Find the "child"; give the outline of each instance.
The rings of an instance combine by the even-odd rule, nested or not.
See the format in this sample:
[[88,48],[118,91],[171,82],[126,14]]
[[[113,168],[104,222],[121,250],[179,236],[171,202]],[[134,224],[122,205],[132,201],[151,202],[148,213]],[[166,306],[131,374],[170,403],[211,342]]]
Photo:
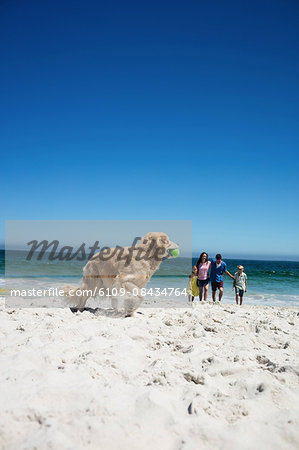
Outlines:
[[237,306],[238,304],[239,296],[240,298],[240,306],[242,305],[243,297],[244,292],[247,292],[247,276],[243,271],[244,267],[241,265],[238,266],[238,273],[237,271],[234,275],[233,290],[235,289],[236,301]]
[[197,267],[195,266],[194,265],[192,273],[189,277],[189,280],[187,288],[188,299],[189,303],[191,300],[192,302],[194,301],[194,297],[198,296],[199,294],[197,283]]

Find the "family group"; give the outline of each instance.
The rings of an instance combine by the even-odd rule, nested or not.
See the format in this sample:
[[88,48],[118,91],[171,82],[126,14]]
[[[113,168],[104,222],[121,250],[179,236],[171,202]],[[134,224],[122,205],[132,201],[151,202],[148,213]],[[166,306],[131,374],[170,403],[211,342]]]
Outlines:
[[188,300],[193,303],[195,297],[198,297],[201,302],[204,296],[204,301],[207,301],[208,295],[209,285],[211,282],[212,294],[212,298],[213,302],[216,302],[216,291],[219,290],[219,301],[220,303],[223,295],[223,275],[226,274],[233,280],[233,290],[235,291],[236,303],[242,305],[244,293],[247,292],[247,276],[244,271],[244,267],[241,265],[237,266],[238,270],[233,276],[227,269],[227,265],[222,259],[221,254],[217,254],[215,258],[210,261],[208,259],[208,253],[202,252],[196,264],[193,268],[192,273],[189,277],[189,280],[187,288]]

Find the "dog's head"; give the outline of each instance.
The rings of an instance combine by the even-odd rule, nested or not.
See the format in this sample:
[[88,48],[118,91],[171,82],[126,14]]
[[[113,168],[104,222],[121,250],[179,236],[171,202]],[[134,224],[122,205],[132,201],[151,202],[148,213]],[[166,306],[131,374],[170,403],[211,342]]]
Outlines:
[[144,236],[141,240],[139,245],[143,248],[144,251],[149,251],[151,256],[155,259],[159,260],[172,259],[178,256],[179,252],[179,246],[175,243],[169,240],[168,236],[162,232],[150,232]]

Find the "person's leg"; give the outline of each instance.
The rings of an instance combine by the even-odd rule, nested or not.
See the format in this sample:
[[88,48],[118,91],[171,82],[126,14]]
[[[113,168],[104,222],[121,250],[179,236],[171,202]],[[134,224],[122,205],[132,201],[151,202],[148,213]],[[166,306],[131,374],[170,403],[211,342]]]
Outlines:
[[242,306],[243,298],[243,291],[242,294],[240,292],[240,306]]
[[192,295],[188,294],[188,302],[191,302],[191,296]]
[[236,303],[238,306],[239,295],[236,291],[235,298],[236,296]]
[[223,287],[219,287],[219,301],[220,303],[223,295]]
[[192,303],[194,300],[194,296],[192,296]]
[[216,288],[214,282],[212,285],[212,299],[214,303],[216,300]]
[[202,301],[203,292],[203,288],[201,285],[199,288],[199,300]]
[[207,301],[208,296],[209,284],[207,283],[204,287],[204,301]]

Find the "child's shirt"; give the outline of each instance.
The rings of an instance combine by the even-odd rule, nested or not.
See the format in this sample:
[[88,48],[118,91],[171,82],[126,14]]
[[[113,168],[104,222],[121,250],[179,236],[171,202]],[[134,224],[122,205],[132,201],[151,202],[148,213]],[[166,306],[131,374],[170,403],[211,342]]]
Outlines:
[[240,289],[245,290],[246,286],[247,276],[243,271],[240,275],[239,272],[236,272],[234,275],[235,283],[235,287],[239,288]]

